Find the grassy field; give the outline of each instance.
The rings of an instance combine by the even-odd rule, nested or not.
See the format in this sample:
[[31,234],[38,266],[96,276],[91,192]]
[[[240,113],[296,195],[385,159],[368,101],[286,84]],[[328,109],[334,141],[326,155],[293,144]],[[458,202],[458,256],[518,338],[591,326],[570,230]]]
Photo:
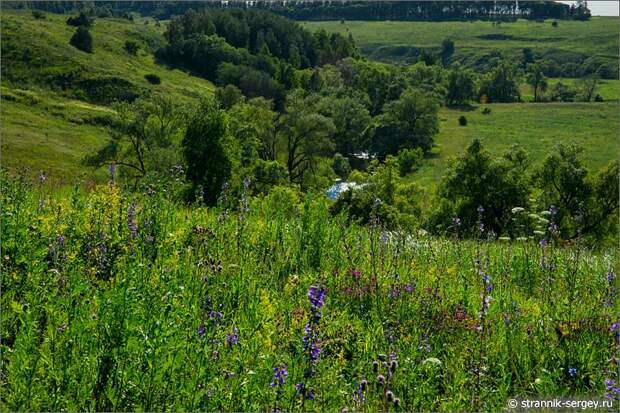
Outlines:
[[114,185],[101,185],[87,195],[59,196],[47,186],[2,179],[0,224],[3,232],[1,318],[3,362],[0,373],[0,407],[5,411],[343,411],[503,411],[509,398],[578,397],[582,399],[602,398],[614,388],[605,382],[618,376],[612,360],[616,347],[618,295],[613,295],[615,252],[592,253],[579,246],[563,247],[553,241],[539,245],[539,238],[509,243],[434,239],[406,232],[385,233],[380,222],[365,229],[330,216],[325,201],[276,196],[241,204],[242,211],[178,206],[168,200],[175,184],[151,187],[148,195],[124,192]]
[[[339,21],[303,22],[304,26],[313,29],[323,28],[329,31],[344,33],[351,33],[363,52],[369,57],[380,60],[404,62],[410,61],[409,47],[440,48],[443,38],[451,38],[455,43],[455,57],[459,60],[470,63],[493,51],[500,51],[513,56],[520,56],[523,48],[529,47],[539,56],[564,56],[565,60],[581,57],[600,56],[617,66],[618,56],[618,39],[620,34],[616,17],[594,17],[589,22],[567,21],[560,21],[558,27],[553,28],[550,21],[539,22],[522,20],[512,23],[503,23],[494,26],[490,21],[452,22],[417,22],[385,21],[381,22],[347,21],[342,25]],[[497,41],[496,36],[502,39]]]
[[[603,98],[604,101],[618,101],[620,89],[620,81],[608,79],[601,79],[598,84],[595,90],[594,96],[599,95]],[[572,78],[548,78],[548,87],[551,88],[555,84],[560,82],[567,86],[579,91],[581,86],[581,80]],[[521,95],[523,100],[527,102],[532,102],[534,99],[532,87],[526,84],[521,84]]]
[[[577,143],[584,147],[585,160],[590,167],[599,168],[608,162],[617,159],[619,154],[618,136],[619,108],[617,102],[602,103],[535,103],[497,104],[485,105],[491,109],[490,115],[482,115],[482,105],[465,110],[443,108],[440,113],[440,131],[436,139],[438,146],[435,156],[424,163],[420,170],[410,176],[411,179],[430,185],[437,182],[443,174],[450,158],[456,156],[463,151],[472,139],[481,138],[484,145],[492,154],[500,155],[516,142],[529,152],[532,162],[539,162],[557,143]],[[462,115],[468,119],[468,126],[460,126],[457,119]]]
[[[153,52],[163,42],[162,27],[134,23],[119,19],[97,19],[92,30],[94,45],[94,54],[80,52],[68,44],[75,28],[65,24],[66,16],[49,14],[42,20],[34,19],[30,13],[2,11],[2,48],[3,54],[2,77],[2,166],[12,170],[24,167],[47,170],[51,180],[66,183],[83,174],[92,175],[92,171],[84,170],[79,162],[82,157],[101,145],[109,135],[109,130],[102,124],[111,109],[102,103],[93,104],[80,94],[76,87],[63,88],[50,86],[50,81],[66,76],[77,76],[80,80],[97,79],[110,79],[111,84],[117,79],[124,79],[141,94],[159,93],[174,97],[179,102],[196,101],[199,97],[213,92],[213,85],[208,81],[156,63]],[[135,40],[142,46],[138,56],[130,56],[122,49],[126,40]],[[161,77],[161,85],[151,85],[143,76],[150,73]]]

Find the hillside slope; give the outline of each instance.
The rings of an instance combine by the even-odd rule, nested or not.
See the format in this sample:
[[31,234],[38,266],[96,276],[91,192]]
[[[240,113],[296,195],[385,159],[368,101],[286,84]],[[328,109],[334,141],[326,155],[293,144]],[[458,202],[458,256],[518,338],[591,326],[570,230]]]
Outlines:
[[[160,93],[171,96],[180,102],[196,101],[201,96],[212,92],[214,87],[210,82],[177,69],[170,68],[156,62],[153,52],[164,42],[163,27],[119,19],[97,19],[92,29],[94,53],[84,53],[70,45],[69,40],[76,29],[65,23],[66,15],[47,14],[45,19],[34,19],[30,12],[8,12],[2,11],[2,166],[11,169],[26,167],[46,170],[52,180],[66,182],[83,173],[90,175],[92,171],[81,171],[80,159],[102,143],[109,134],[107,126],[111,103],[114,99]],[[139,55],[133,56],[124,51],[124,42],[131,39],[140,45]],[[154,74],[161,79],[161,84],[152,85],[145,78],[145,74]]]
[[370,58],[390,62],[410,63],[416,60],[420,49],[440,49],[442,40],[450,37],[455,43],[455,59],[471,66],[483,68],[489,56],[498,51],[514,57],[521,57],[523,48],[531,48],[539,58],[559,62],[560,66],[568,64],[589,65],[593,66],[603,64],[616,74],[610,78],[617,78],[619,36],[620,34],[616,18],[606,17],[595,17],[588,21],[560,21],[555,28],[549,20],[543,22],[520,20],[510,23],[495,24],[488,21],[450,22],[413,22],[391,21],[372,22],[364,21],[344,21],[303,22],[303,25],[311,29],[325,29],[331,32],[351,33],[364,54]]

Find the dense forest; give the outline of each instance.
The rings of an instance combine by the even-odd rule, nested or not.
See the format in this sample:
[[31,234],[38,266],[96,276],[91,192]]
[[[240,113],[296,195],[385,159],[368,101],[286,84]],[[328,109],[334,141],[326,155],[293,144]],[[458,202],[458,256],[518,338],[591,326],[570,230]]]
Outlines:
[[104,1],[98,2],[64,1],[34,2],[30,1],[18,2],[5,2],[5,7],[11,8],[30,7],[60,13],[96,6],[103,13],[118,15],[128,12],[137,12],[162,19],[167,19],[174,15],[179,15],[190,9],[198,10],[206,7],[213,8],[234,8],[241,7],[263,9],[297,20],[329,20],[340,19],[363,20],[424,20],[433,21],[483,19],[512,20],[517,18],[536,19],[575,19],[582,20],[590,18],[590,13],[584,1],[579,1],[577,6],[573,6],[551,1],[501,1],[485,0],[472,2],[454,1],[353,1],[346,0],[334,1],[250,1],[235,0],[229,1],[198,2],[194,1],[155,1],[151,2],[131,1]]

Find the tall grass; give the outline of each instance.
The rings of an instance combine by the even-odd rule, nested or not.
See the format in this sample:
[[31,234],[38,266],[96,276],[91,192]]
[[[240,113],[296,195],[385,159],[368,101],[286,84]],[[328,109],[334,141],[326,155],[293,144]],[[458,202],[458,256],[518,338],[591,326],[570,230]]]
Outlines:
[[104,185],[87,194],[53,195],[45,191],[45,185],[2,179],[2,295],[0,395],[2,410],[70,411],[174,411],[359,410],[489,411],[503,409],[509,397],[585,395],[601,397],[608,390],[604,380],[617,378],[617,366],[613,363],[618,337],[611,324],[617,321],[618,298],[614,286],[615,253],[592,253],[579,245],[559,246],[550,238],[547,246],[535,240],[503,243],[485,240],[436,239],[406,231],[386,232],[377,219],[368,228],[350,224],[342,217],[330,217],[325,199],[309,195],[300,205],[277,205],[273,198],[241,200],[239,208],[180,207],[170,200],[165,188],[148,187],[140,194],[125,192],[113,185]]

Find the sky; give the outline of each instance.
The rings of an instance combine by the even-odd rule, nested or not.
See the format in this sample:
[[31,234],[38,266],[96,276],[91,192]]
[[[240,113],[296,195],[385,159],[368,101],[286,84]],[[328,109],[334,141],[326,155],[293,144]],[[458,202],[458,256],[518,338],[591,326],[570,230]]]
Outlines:
[[[597,16],[619,16],[619,4],[618,0],[614,0],[604,1],[600,0],[598,1],[588,1],[588,7],[590,10],[592,15]],[[572,1],[561,1],[562,3],[571,4],[574,2]]]

